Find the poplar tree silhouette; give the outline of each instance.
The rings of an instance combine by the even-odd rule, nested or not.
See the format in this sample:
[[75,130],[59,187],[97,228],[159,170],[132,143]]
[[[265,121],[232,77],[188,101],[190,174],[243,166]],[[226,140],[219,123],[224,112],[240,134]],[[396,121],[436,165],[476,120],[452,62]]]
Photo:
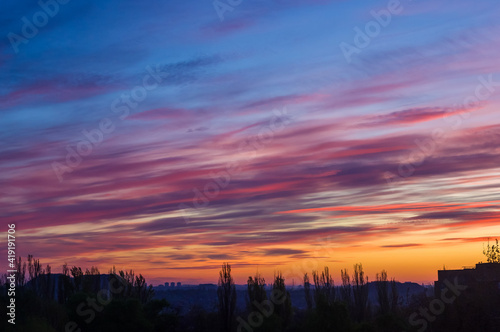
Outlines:
[[250,312],[259,310],[256,304],[261,305],[266,299],[267,301],[267,296],[265,288],[265,279],[258,274],[256,274],[254,279],[250,276],[247,282],[248,300],[249,298],[248,308]]
[[292,309],[291,298],[290,294],[286,289],[285,283],[285,279],[280,271],[278,271],[274,278],[274,281],[272,289],[272,295],[275,299],[279,298],[275,306],[275,313],[280,319],[281,330],[284,331],[288,326],[291,320],[292,314]]
[[388,285],[387,272],[383,269],[380,274],[376,273],[376,278],[377,284],[376,282],[377,291],[380,313],[383,314],[387,314],[389,311],[389,302]]
[[231,267],[229,263],[223,263],[219,276],[217,293],[218,297],[218,306],[220,319],[221,323],[221,327],[223,332],[230,332],[232,328],[233,324],[234,314],[236,306],[236,294],[235,285],[233,279],[231,275]]
[[365,279],[363,268],[361,263],[354,265],[353,288],[354,302],[355,310],[355,314],[357,321],[362,321],[365,317],[367,309],[368,299],[368,278]]
[[341,276],[342,284],[340,288],[340,299],[348,306],[346,307],[350,307],[352,300],[351,281],[347,269],[343,269],[345,270],[341,270]]
[[329,269],[326,265],[320,275],[316,270],[312,272],[315,288],[315,297],[316,307],[321,306],[329,307],[334,304],[335,298],[335,291],[333,278],[329,272]]
[[304,275],[304,286],[305,298],[308,310],[311,310],[313,306],[312,299],[311,291],[310,290],[311,286],[308,274],[306,272]]
[[396,282],[394,278],[391,281],[391,310],[393,313],[397,313],[398,309],[399,301],[399,293],[398,291]]

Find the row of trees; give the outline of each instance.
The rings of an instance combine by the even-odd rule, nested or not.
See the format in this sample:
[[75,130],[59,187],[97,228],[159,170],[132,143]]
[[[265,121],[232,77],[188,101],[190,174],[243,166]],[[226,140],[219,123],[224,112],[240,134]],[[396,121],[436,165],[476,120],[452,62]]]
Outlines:
[[371,308],[368,299],[368,279],[365,275],[362,264],[355,264],[352,279],[346,268],[341,271],[342,284],[336,289],[330,270],[327,266],[321,271],[312,271],[312,283],[307,272],[303,278],[303,285],[305,300],[307,307],[301,318],[301,329],[293,321],[294,313],[292,309],[291,297],[285,286],[285,279],[280,271],[275,276],[267,294],[265,279],[259,274],[249,277],[247,283],[247,315],[243,314],[247,321],[241,317],[235,318],[236,302],[236,293],[234,281],[231,275],[231,267],[228,263],[224,263],[219,274],[218,289],[219,316],[222,331],[227,332],[236,330],[240,331],[251,328],[252,331],[284,331],[303,330],[326,331],[349,331],[353,329],[363,329],[364,323],[375,317],[383,317],[384,321],[378,324],[386,331],[406,329],[411,330],[405,321],[399,317],[399,297],[395,280],[389,281],[385,270],[376,275],[376,281],[378,304],[377,308]]
[[[306,306],[305,311],[292,307],[290,294],[286,289],[284,276],[279,272],[275,275],[269,293],[264,279],[261,275],[250,276],[247,282],[247,309],[235,319],[236,293],[229,263],[224,263],[218,281],[219,315],[222,331],[350,331],[379,331],[383,332],[400,331],[483,331],[497,331],[500,327],[500,292],[498,284],[494,282],[472,281],[468,291],[444,302],[438,297],[444,290],[437,290],[435,297],[428,297],[425,292],[409,298],[407,293],[404,305],[395,280],[389,280],[386,270],[377,273],[374,284],[376,288],[376,301],[369,302],[369,281],[364,272],[362,264],[355,264],[352,276],[346,269],[340,270],[341,284],[335,287],[329,268],[325,267],[322,271],[312,271],[311,278],[307,272],[303,278],[303,287]],[[496,239],[493,245],[488,242],[483,251],[488,263],[500,264],[500,244]],[[283,295],[282,301],[273,302],[273,294],[278,293]],[[446,294],[453,292],[453,288],[445,289]],[[497,273],[498,269],[492,268],[490,273]],[[500,276],[491,275],[492,281]]]
[[[15,326],[9,325],[5,319],[0,324],[0,331],[65,331],[68,323],[75,323],[79,331],[143,331],[147,332],[176,331],[270,332],[275,331],[297,332],[302,331],[392,332],[425,330],[446,332],[451,331],[497,331],[500,324],[500,293],[497,284],[480,282],[475,284],[467,291],[455,296],[452,289],[446,293],[446,304],[439,299],[422,294],[402,303],[396,281],[389,279],[386,270],[376,274],[375,281],[370,284],[361,264],[355,264],[352,275],[346,269],[340,270],[341,282],[336,288],[329,267],[303,275],[303,298],[305,309],[293,308],[291,295],[285,284],[285,277],[278,271],[268,285],[262,275],[249,276],[246,289],[246,310],[236,308],[237,294],[229,263],[224,263],[219,274],[217,293],[218,303],[217,310],[205,311],[203,307],[194,305],[189,311],[180,315],[180,309],[172,308],[165,299],[154,299],[153,291],[141,274],[137,275],[133,270],[117,270],[113,267],[103,276],[95,266],[84,270],[79,267],[63,264],[62,273],[54,274],[50,265],[43,267],[39,260],[30,255],[24,260],[17,258],[16,291],[16,309],[19,314]],[[489,263],[500,263],[500,247],[497,242],[486,247],[484,252]],[[0,306],[7,306],[10,300],[5,289],[10,287],[4,274],[0,279]],[[110,293],[107,281],[121,285],[119,292]],[[411,315],[417,315],[420,321],[425,318],[425,324],[411,324]],[[375,287],[376,299],[369,300],[369,287]],[[292,295],[297,296],[299,291],[293,291]]]
[[[81,267],[74,266],[70,267],[66,262],[62,267],[62,273],[57,275],[53,275],[51,266],[47,264],[45,269],[42,266],[39,259],[35,259],[32,254],[28,256],[25,262],[22,257],[18,257],[16,261],[17,271],[15,281],[16,286],[21,292],[30,290],[38,295],[51,300],[56,300],[60,303],[64,303],[74,294],[80,292],[88,293],[94,291],[100,290],[110,280],[102,280],[99,268],[92,266],[84,272]],[[154,292],[151,284],[148,288],[145,279],[142,274],[136,275],[133,270],[121,270],[117,271],[114,265],[108,272],[109,278],[119,278],[119,282],[123,285],[123,290],[117,296],[125,298],[138,298],[142,304],[152,299]],[[7,283],[7,274],[3,274],[0,278],[0,286]]]
[[[177,323],[178,317],[166,300],[155,300],[152,286],[147,284],[142,274],[137,274],[132,270],[117,270],[114,266],[104,275],[94,266],[84,271],[81,267],[64,264],[61,273],[55,273],[49,264],[44,269],[40,261],[29,254],[25,261],[20,257],[16,259],[17,269],[15,281],[15,299],[17,314],[15,326],[4,320],[0,323],[1,331],[83,331],[101,332],[108,331],[173,331]],[[10,300],[5,290],[11,286],[5,274],[0,277],[0,306],[5,308]],[[69,324],[74,324],[77,328],[73,329]]]

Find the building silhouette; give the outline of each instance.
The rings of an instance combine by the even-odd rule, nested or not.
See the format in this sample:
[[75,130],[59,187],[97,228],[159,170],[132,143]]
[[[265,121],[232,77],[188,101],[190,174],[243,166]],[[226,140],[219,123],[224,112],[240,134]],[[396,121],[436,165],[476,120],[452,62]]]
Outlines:
[[460,270],[438,270],[438,279],[434,284],[435,297],[441,296],[441,292],[448,287],[449,283],[467,286],[465,293],[478,293],[480,289],[487,289],[499,291],[500,289],[500,263],[479,263],[474,267],[465,267]]

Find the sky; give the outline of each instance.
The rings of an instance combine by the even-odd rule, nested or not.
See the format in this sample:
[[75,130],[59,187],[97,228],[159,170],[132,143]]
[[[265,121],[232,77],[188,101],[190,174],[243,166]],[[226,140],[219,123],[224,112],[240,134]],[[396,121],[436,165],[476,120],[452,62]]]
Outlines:
[[[258,272],[269,281],[277,271],[283,271],[288,283],[299,284],[303,274],[328,265],[338,283],[343,267],[352,272],[354,263],[361,263],[371,281],[383,269],[395,280],[429,283],[437,279],[437,269],[457,269],[484,261],[483,244],[499,236],[500,88],[500,14],[496,1],[393,0],[389,1],[268,0],[172,1],[104,1],[97,3],[62,0],[58,2],[6,1],[0,5],[0,218],[6,235],[8,224],[16,224],[16,255],[32,254],[59,273],[64,262],[86,268],[95,265],[104,273],[113,265],[142,273],[149,282],[216,283],[221,263],[230,262],[237,284]],[[1,246],[0,257],[7,257],[6,246]],[[6,271],[6,259],[1,259],[0,267]]]

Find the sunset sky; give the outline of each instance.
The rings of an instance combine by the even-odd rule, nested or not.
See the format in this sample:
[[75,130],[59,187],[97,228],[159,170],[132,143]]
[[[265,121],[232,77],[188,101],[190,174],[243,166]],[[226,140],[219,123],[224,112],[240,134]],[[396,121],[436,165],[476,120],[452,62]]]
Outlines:
[[[33,255],[59,273],[64,262],[86,268],[96,264],[103,274],[113,265],[144,274],[148,282],[216,283],[221,263],[230,262],[237,284],[259,271],[269,281],[275,271],[282,270],[288,282],[300,283],[303,273],[328,265],[338,283],[341,270],[361,261],[371,281],[384,268],[396,280],[429,283],[437,278],[437,269],[471,266],[483,260],[483,243],[500,236],[500,60],[500,14],[497,1],[392,0],[388,1],[269,0],[173,1],[103,1],[98,3],[62,0],[46,14],[35,1],[4,1],[0,6],[2,38],[0,42],[0,216],[4,235],[8,224],[16,223],[17,255]],[[6,269],[6,245],[0,248],[2,274]]]

